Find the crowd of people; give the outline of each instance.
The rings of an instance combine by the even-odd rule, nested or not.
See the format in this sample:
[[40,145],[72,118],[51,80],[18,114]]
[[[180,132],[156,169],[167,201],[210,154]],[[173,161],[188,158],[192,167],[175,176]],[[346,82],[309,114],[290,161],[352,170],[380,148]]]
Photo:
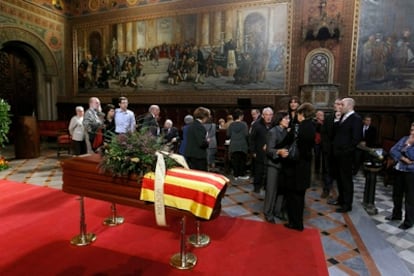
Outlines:
[[[146,114],[136,116],[128,107],[128,100],[125,96],[118,99],[118,107],[109,104],[102,110],[99,98],[93,97],[89,101],[89,107],[86,111],[80,106],[76,106],[76,114],[70,121],[69,130],[73,140],[73,151],[75,155],[94,152],[104,143],[109,143],[111,136],[135,131],[144,126],[152,135],[161,137],[170,150],[183,155],[191,169],[207,171],[216,171],[215,164],[217,149],[217,131],[225,129],[234,185],[240,180],[249,180],[247,165],[249,160],[254,193],[260,193],[263,188],[265,192],[263,213],[266,221],[274,224],[277,218],[284,220],[287,228],[300,231],[304,230],[303,217],[306,190],[311,186],[312,163],[315,175],[319,175],[322,182],[322,199],[327,199],[327,204],[337,205],[336,212],[343,213],[352,211],[354,188],[353,177],[359,170],[362,162],[369,158],[361,148],[376,146],[376,129],[371,124],[371,117],[367,114],[363,119],[354,111],[355,101],[351,98],[336,99],[332,111],[325,116],[325,112],[317,109],[310,103],[301,103],[297,97],[290,98],[286,109],[274,112],[272,107],[251,110],[252,121],[249,126],[244,120],[244,110],[236,109],[224,119],[220,118],[216,124],[209,109],[204,107],[197,107],[193,113],[185,116],[183,129],[179,130],[173,126],[173,121],[167,118],[161,128],[159,124],[160,110],[159,105],[151,105]],[[402,220],[402,201],[405,196],[406,217],[400,228],[407,229],[414,225],[414,193],[409,184],[413,182],[414,168],[414,123],[411,127],[410,136],[404,137],[391,149],[390,155],[395,161],[395,168],[398,173],[394,193],[394,211],[388,220]],[[100,144],[96,144],[96,137],[101,131],[104,138]],[[335,182],[338,192],[333,192]]]

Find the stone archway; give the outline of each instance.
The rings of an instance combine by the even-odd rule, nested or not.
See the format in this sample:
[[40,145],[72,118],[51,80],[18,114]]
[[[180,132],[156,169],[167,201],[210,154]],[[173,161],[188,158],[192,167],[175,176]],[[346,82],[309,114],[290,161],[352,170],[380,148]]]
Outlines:
[[56,108],[58,85],[58,78],[59,72],[55,56],[41,38],[34,34],[24,29],[17,27],[11,27],[9,26],[0,28],[0,51],[6,47],[12,46],[27,54],[32,59],[35,69],[36,94],[37,104],[35,109],[37,112],[36,117],[39,119],[57,119],[57,112]]

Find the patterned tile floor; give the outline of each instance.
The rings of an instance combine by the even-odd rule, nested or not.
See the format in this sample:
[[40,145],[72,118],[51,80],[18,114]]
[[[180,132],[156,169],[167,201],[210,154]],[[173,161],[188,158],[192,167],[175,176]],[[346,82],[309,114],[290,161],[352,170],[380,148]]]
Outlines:
[[[361,205],[363,195],[365,179],[362,172],[355,177],[355,197],[353,211],[347,214],[341,214],[334,212],[334,206],[327,205],[325,199],[320,199],[320,182],[316,177],[313,181],[313,185],[306,194],[305,227],[319,228],[320,232],[328,269],[330,275],[414,275],[414,229],[403,231],[398,228],[399,222],[387,222],[384,217],[391,213],[392,207],[391,195],[392,187],[385,187],[381,178],[378,177],[376,196],[377,215],[370,216],[366,213]],[[58,158],[53,144],[41,143],[41,156],[33,159],[14,159],[13,146],[8,146],[1,153],[10,161],[10,168],[0,172],[0,178],[60,189],[62,184],[62,174],[59,163],[63,159],[71,157],[65,154]],[[223,213],[230,216],[261,221],[265,221],[262,214],[264,191],[258,194],[252,192],[252,186],[249,181],[236,181],[230,177],[232,181],[223,202]],[[278,224],[284,221],[277,221]]]

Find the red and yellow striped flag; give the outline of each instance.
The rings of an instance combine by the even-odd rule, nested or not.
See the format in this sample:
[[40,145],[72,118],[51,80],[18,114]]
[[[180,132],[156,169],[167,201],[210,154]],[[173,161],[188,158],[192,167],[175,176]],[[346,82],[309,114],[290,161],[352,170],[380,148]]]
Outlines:
[[[229,180],[225,176],[218,174],[195,170],[191,170],[182,168],[175,168],[167,170],[164,183],[164,201],[165,205],[190,212],[196,216],[208,220],[211,216],[218,196]],[[140,199],[146,201],[154,202],[154,184],[155,174],[151,172],[145,175],[142,181]]]

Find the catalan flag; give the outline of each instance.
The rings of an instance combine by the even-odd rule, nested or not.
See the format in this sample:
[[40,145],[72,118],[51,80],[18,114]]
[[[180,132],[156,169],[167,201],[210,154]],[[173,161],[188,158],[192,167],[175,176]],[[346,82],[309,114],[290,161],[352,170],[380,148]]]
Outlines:
[[[218,174],[195,170],[180,168],[174,168],[167,170],[164,182],[164,205],[188,211],[200,218],[206,219],[210,219],[218,196],[228,182],[229,181],[225,176]],[[142,181],[140,199],[146,201],[154,202],[154,187],[155,173],[151,172],[145,175]]]

